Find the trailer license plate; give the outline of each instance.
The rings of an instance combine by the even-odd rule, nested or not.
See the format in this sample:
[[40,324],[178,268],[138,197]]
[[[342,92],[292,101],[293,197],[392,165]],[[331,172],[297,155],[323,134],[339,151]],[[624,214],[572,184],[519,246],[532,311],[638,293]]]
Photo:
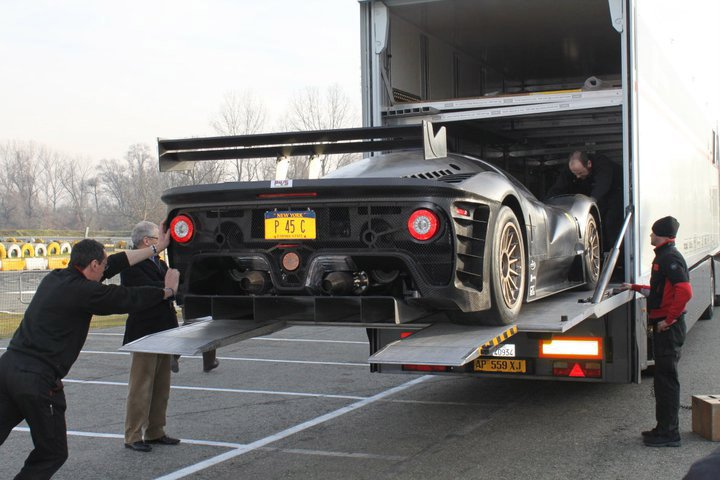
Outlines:
[[316,215],[314,211],[310,210],[303,211],[269,211],[265,212],[265,239],[280,240],[291,240],[316,239]]
[[514,373],[526,373],[527,369],[525,360],[496,359],[484,358],[479,358],[474,360],[474,371],[479,372],[491,372]]

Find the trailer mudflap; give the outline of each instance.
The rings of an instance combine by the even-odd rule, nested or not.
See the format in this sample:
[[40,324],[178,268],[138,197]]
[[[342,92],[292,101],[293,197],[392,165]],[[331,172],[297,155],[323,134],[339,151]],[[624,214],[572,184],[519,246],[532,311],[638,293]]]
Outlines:
[[455,366],[461,366],[480,356],[483,351],[498,345],[509,338],[517,332],[517,325],[493,326],[484,326],[462,325],[450,323],[436,323],[417,332],[403,339],[393,342],[369,357],[369,363],[396,364],[413,364]]
[[287,324],[282,321],[224,320],[206,319],[176,328],[149,335],[129,343],[121,347],[119,351],[183,355],[195,355],[247,339],[272,333],[286,328]]

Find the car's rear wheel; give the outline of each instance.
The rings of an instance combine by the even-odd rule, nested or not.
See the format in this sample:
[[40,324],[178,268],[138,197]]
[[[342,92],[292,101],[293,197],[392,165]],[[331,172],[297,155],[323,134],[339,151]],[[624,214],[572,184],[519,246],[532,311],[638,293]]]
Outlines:
[[585,228],[584,241],[584,250],[583,259],[585,270],[585,289],[590,290],[594,290],[597,285],[600,276],[601,258],[600,235],[595,218],[590,216]]
[[492,247],[492,263],[490,267],[492,300],[493,304],[488,319],[498,325],[506,325],[515,321],[520,311],[525,293],[525,247],[520,226],[512,210],[507,207],[502,207],[498,213]]
[[477,323],[487,325],[508,325],[516,321],[521,308],[525,292],[526,265],[525,248],[519,223],[513,211],[508,207],[503,206],[499,211],[495,223],[495,229],[491,245],[490,274],[491,308],[485,311],[475,312],[448,312],[449,316],[453,321],[461,323]]

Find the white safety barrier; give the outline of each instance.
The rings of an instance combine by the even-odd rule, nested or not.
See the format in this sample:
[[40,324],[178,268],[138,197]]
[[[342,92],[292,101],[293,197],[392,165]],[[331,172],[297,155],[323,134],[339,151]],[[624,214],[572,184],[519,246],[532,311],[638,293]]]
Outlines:
[[14,243],[7,247],[7,258],[21,258],[22,256],[22,252],[21,248],[18,244]]
[[72,249],[70,243],[66,242],[62,242],[60,245],[60,254],[70,254]]
[[48,246],[43,243],[36,243],[35,245],[34,243],[35,256],[38,257],[43,257],[47,256],[47,247]]
[[43,258],[36,257],[34,258],[25,258],[25,270],[46,270],[48,266],[48,258]]

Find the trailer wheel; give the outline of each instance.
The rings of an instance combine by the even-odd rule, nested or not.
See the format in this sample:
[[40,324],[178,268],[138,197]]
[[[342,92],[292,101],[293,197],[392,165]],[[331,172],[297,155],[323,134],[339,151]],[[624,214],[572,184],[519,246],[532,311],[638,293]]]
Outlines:
[[525,292],[526,263],[525,256],[525,248],[518,220],[512,210],[504,205],[498,212],[492,246],[490,271],[491,279],[490,285],[492,306],[489,311],[482,314],[486,324],[505,325],[513,323],[517,318],[521,308]]
[[585,274],[585,281],[584,290],[594,290],[599,280],[601,261],[600,236],[596,221],[593,216],[589,216],[585,229],[584,236],[584,249],[583,258]]

